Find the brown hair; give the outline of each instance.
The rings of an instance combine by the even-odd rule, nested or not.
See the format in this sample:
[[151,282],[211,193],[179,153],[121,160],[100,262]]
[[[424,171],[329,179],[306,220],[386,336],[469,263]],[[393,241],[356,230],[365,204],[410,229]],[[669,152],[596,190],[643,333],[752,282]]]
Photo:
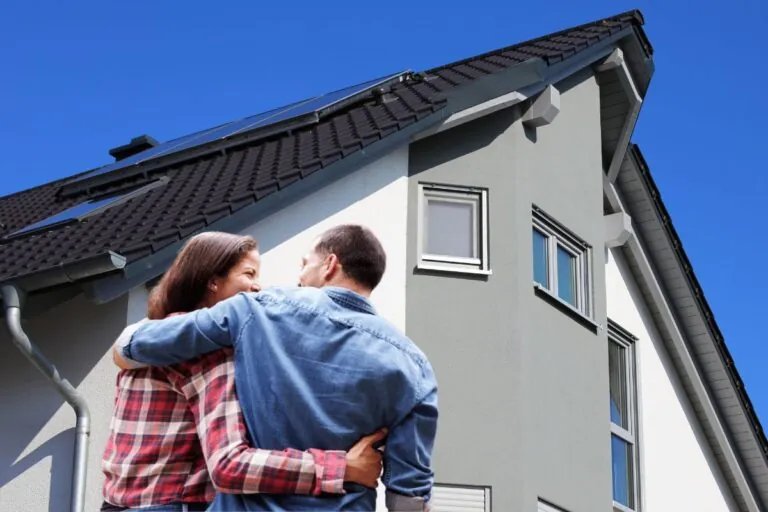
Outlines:
[[330,228],[321,235],[315,247],[317,254],[335,254],[342,266],[344,273],[356,282],[369,290],[375,289],[382,279],[386,266],[386,254],[380,242],[370,229],[359,225],[347,224]]
[[256,240],[249,236],[243,236],[220,232],[204,232],[193,237],[186,243],[160,281],[151,292],[148,303],[148,319],[161,319],[172,313],[192,311],[199,308],[208,293],[208,285],[213,278],[226,276],[233,267],[239,263],[245,254],[258,248]]

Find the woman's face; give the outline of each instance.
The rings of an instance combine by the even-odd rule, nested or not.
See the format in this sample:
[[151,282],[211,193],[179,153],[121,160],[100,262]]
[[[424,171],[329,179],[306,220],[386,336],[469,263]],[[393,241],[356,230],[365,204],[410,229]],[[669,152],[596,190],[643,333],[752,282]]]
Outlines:
[[234,266],[226,276],[214,279],[209,286],[209,294],[206,306],[210,307],[222,300],[224,300],[241,292],[260,291],[259,279],[261,259],[257,250],[253,250],[245,254],[241,260]]

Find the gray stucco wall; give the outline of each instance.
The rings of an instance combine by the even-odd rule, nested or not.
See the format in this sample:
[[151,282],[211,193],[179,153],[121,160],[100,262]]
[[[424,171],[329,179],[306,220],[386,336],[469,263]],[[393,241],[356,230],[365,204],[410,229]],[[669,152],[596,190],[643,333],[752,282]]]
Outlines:
[[[75,415],[69,406],[12,344],[4,322],[0,320],[0,410],[3,416],[0,440],[0,510],[19,512],[61,512],[69,510]],[[128,296],[98,307],[81,295],[24,322],[24,327],[30,338],[59,370],[85,397],[89,405],[93,420],[89,459],[86,510],[98,510],[101,503],[101,457],[106,442],[113,405],[116,368],[112,363],[109,348],[126,323],[129,307]]]
[[[410,157],[406,332],[426,351],[436,370],[439,385],[441,418],[435,457],[436,481],[442,483],[492,486],[493,510],[535,510],[538,496],[574,512],[611,509],[611,469],[608,394],[607,344],[604,331],[593,332],[535,294],[532,286],[531,207],[534,202],[593,246],[594,320],[605,325],[604,243],[599,88],[589,72],[557,86],[561,91],[561,111],[554,123],[532,132],[523,129],[518,108],[508,109],[412,144]],[[471,278],[451,274],[429,275],[413,271],[417,261],[417,198],[419,181],[489,188],[491,277]]]

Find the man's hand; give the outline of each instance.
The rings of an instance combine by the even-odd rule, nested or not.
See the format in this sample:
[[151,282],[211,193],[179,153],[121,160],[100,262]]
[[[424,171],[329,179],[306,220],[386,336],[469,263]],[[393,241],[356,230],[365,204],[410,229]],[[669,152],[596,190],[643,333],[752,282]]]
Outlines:
[[364,437],[357,442],[347,453],[347,466],[344,479],[345,481],[357,483],[370,488],[376,488],[378,479],[381,473],[382,467],[382,453],[373,446],[387,436],[387,429],[384,428],[372,434]]

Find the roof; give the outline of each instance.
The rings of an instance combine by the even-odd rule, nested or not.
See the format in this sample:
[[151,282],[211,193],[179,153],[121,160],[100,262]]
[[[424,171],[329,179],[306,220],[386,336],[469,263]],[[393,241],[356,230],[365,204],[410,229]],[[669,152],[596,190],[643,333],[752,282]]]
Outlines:
[[639,11],[630,11],[430,70],[423,74],[410,74],[405,81],[394,86],[386,97],[368,97],[335,113],[313,125],[293,132],[282,133],[220,152],[200,156],[179,164],[149,168],[144,174],[99,190],[90,190],[88,196],[61,196],[60,191],[71,177],[0,198],[0,235],[4,236],[56,214],[94,196],[137,187],[154,178],[166,176],[167,183],[82,221],[56,226],[46,231],[20,238],[0,239],[0,283],[28,274],[82,260],[110,251],[125,256],[130,264],[187,237],[236,212],[399,132],[444,108],[446,103],[444,92],[536,58],[549,65],[564,61],[626,29],[633,29],[647,41],[640,28],[644,21]]

